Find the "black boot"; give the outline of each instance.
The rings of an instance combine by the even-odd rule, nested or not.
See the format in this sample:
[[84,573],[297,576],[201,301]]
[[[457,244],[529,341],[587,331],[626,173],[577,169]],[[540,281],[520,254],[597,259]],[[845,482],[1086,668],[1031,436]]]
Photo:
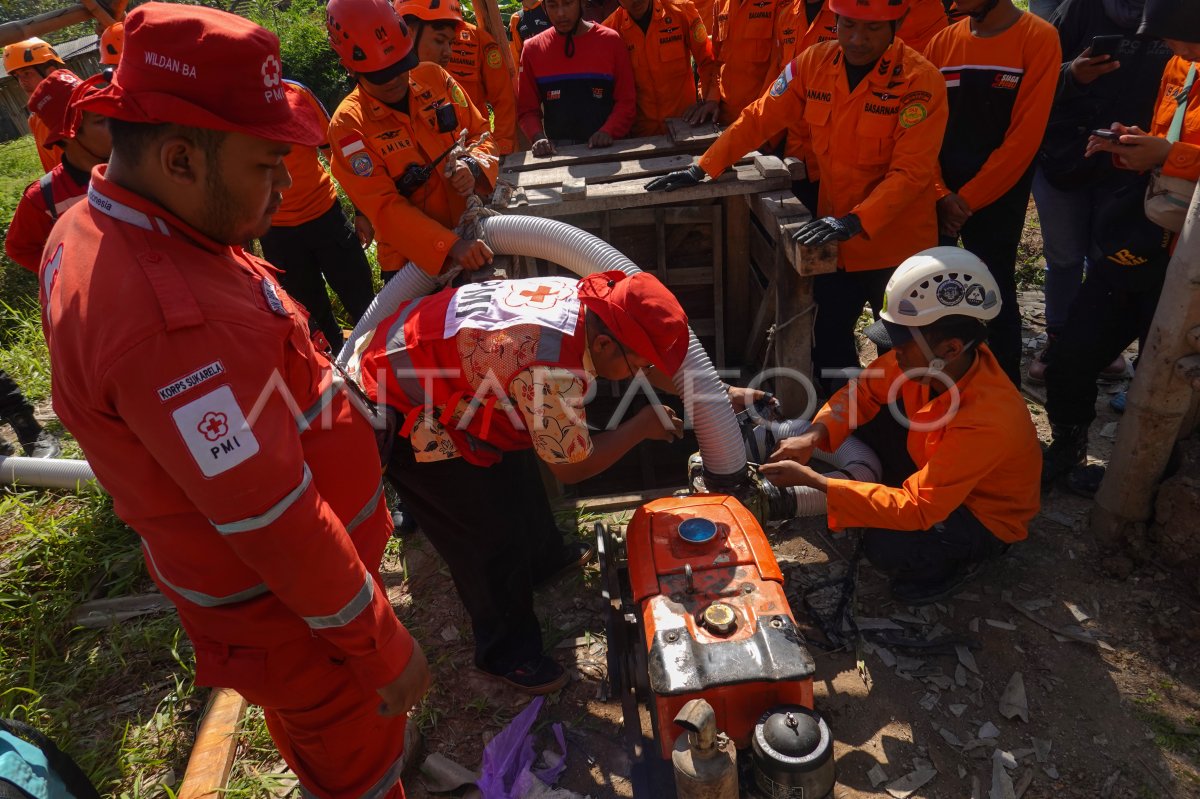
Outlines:
[[1044,450],[1041,483],[1043,489],[1048,489],[1062,477],[1066,475],[1073,469],[1086,464],[1088,425],[1071,426],[1051,424],[1052,439],[1050,445]]
[[27,457],[40,458],[54,458],[61,456],[61,448],[58,440],[38,423],[30,410],[23,410],[9,415],[5,419],[13,429]]

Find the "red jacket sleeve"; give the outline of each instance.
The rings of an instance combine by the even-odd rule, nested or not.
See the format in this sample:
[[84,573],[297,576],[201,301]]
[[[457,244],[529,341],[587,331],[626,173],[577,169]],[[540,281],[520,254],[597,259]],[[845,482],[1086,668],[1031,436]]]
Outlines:
[[26,188],[10,222],[5,241],[5,251],[9,258],[24,268],[36,274],[39,270],[42,252],[53,226],[53,222],[46,210],[39,185],[36,180]]
[[[272,593],[316,634],[341,650],[360,681],[375,688],[385,686],[404,670],[413,649],[412,639],[396,617],[385,592],[362,561],[343,524],[313,483],[292,404],[311,400],[271,389],[275,376],[318,367],[287,342],[281,348],[275,337],[225,324],[186,329],[150,337],[113,364],[99,379],[110,406],[190,501],[207,518],[238,558],[259,574]],[[211,352],[227,367],[228,383],[211,391],[212,414],[233,429],[244,430],[242,445],[256,444],[257,452],[215,473],[203,474],[195,450],[195,427],[172,415],[150,387],[169,377],[180,352]]]
[[535,46],[523,46],[520,51],[520,62],[517,97],[517,106],[518,124],[526,136],[532,141],[536,140],[543,131],[543,125],[540,94],[538,90],[531,57],[535,51]]
[[614,139],[625,137],[630,132],[636,115],[636,89],[632,64],[627,48],[618,33],[597,25],[597,32],[607,34],[602,41],[611,52],[614,65],[614,107],[605,123],[600,129],[610,134]]

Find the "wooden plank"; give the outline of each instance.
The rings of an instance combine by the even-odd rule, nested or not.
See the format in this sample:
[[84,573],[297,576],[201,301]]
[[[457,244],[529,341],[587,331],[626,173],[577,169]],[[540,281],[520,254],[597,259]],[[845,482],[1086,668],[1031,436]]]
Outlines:
[[572,178],[580,178],[589,184],[606,183],[638,176],[653,176],[687,168],[692,165],[695,156],[685,154],[679,155],[644,158],[617,161],[611,160],[598,163],[574,163],[542,169],[533,169],[512,174],[516,185],[528,188],[534,187],[557,186]]
[[[790,181],[786,177],[762,178],[752,166],[736,168],[723,174],[716,180],[670,192],[645,192],[645,179],[634,180],[598,185],[591,188],[587,200],[567,205],[562,204],[559,191],[550,189],[531,189],[527,191],[529,205],[520,209],[521,214],[551,218],[562,217],[588,211],[611,210],[671,204],[678,204],[728,196],[776,190],[785,187]],[[515,209],[509,207],[501,212],[510,212]]]
[[680,118],[667,118],[666,124],[670,138],[677,144],[683,145],[701,142],[707,146],[717,139],[723,130],[715,123],[709,122],[697,126],[693,126]]
[[655,489],[633,494],[612,494],[572,500],[568,499],[554,500],[552,503],[557,510],[565,510],[584,511],[594,513],[607,513],[626,509],[640,505],[652,500],[673,495],[678,492],[686,490],[686,485],[671,488]]
[[716,338],[714,350],[717,369],[723,369],[727,363],[726,350],[726,327],[728,318],[725,312],[724,293],[725,276],[724,271],[724,249],[721,245],[722,209],[719,205],[710,208],[712,231],[712,265],[713,305],[716,322]]
[[[746,345],[742,355],[744,364],[759,364],[766,342],[767,332],[775,317],[776,299],[773,280],[768,285],[746,338]],[[760,364],[765,367],[770,364]]]
[[783,162],[789,173],[793,181],[802,181],[807,179],[807,172],[805,163],[800,159],[793,157],[785,157]]
[[544,157],[534,157],[531,152],[514,153],[501,159],[500,176],[504,178],[520,172],[567,164],[581,164],[623,160],[631,158],[674,155],[703,152],[707,147],[707,142],[699,141],[678,145],[665,135],[652,137],[618,140],[613,145],[603,148],[590,148],[585,144],[558,147],[555,155]]
[[807,219],[811,218],[808,211],[789,189],[782,191],[772,192],[756,195],[750,199],[751,209],[757,219],[766,227],[779,223],[783,220],[793,220],[799,217]]
[[560,195],[564,201],[575,202],[581,201],[586,199],[588,195],[588,188],[583,178],[577,177],[571,177],[562,182]]
[[718,239],[714,238],[714,251],[722,248],[722,260],[725,268],[720,281],[724,287],[724,338],[735,349],[727,354],[729,358],[739,358],[742,354],[736,350],[737,342],[744,342],[749,330],[750,308],[749,286],[750,282],[748,245],[749,209],[747,202],[753,195],[743,197],[733,196],[722,200],[723,220],[723,233],[718,246]]
[[765,177],[788,177],[790,181],[790,173],[781,160],[775,156],[758,154],[753,157],[753,163],[759,174]]
[[83,603],[72,612],[70,619],[73,624],[90,629],[98,629],[141,616],[173,611],[175,605],[159,592],[139,595],[97,600]]
[[773,335],[774,366],[791,371],[795,376],[782,375],[775,382],[776,393],[787,418],[802,414],[809,403],[811,384],[804,381],[811,378],[812,364],[811,358],[812,334],[815,309],[811,277],[802,277],[788,265],[786,251],[791,243],[790,238],[785,238],[784,243],[776,249],[775,304],[776,309]]
[[781,226],[783,238],[787,242],[786,253],[789,261],[797,274],[810,277],[816,275],[837,272],[838,248],[836,241],[817,247],[800,245],[791,241],[791,235],[806,223],[801,222]]
[[238,739],[237,734],[239,724],[247,705],[245,699],[234,690],[226,688],[214,689],[210,703],[200,727],[176,799],[219,799],[226,788],[236,752]]

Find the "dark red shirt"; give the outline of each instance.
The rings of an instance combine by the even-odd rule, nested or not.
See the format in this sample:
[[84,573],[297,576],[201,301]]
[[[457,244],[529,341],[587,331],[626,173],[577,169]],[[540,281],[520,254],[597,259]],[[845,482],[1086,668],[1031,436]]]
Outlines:
[[11,220],[5,242],[5,250],[9,258],[26,269],[36,274],[41,264],[42,253],[56,219],[85,196],[88,186],[88,173],[78,169],[68,163],[65,158],[48,173],[50,180],[50,191],[54,206],[54,214],[50,212],[41,184],[41,179],[33,182],[26,188]]

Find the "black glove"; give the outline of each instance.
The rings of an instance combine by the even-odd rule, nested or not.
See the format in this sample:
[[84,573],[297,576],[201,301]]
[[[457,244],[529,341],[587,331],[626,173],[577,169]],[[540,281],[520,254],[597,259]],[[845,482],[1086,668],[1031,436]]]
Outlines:
[[650,181],[644,188],[648,191],[658,191],[662,190],[671,191],[678,189],[697,185],[705,179],[706,175],[696,164],[686,169],[673,172]]
[[810,246],[819,246],[834,241],[845,241],[861,233],[862,227],[858,217],[854,213],[841,217],[826,217],[809,222],[793,234],[793,240],[803,245]]

